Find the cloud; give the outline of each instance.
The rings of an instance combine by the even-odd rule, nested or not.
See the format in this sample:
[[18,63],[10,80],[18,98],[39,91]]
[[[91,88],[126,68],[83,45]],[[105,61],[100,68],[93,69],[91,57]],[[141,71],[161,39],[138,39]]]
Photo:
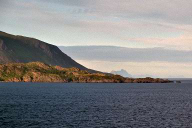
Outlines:
[[[96,16],[114,17],[123,18],[127,19],[132,18],[148,20],[154,19],[159,21],[172,23],[183,24],[190,24],[192,23],[192,19],[191,15],[192,11],[191,4],[192,6],[192,1],[188,0],[180,1],[182,0],[158,0],[160,1],[154,0],[121,0],[68,0],[35,0],[31,1],[23,0],[14,1],[6,0],[9,2],[5,2],[5,0],[1,0],[3,4],[4,3],[7,3],[7,5],[15,2],[16,3],[20,3],[20,5],[24,3],[29,3],[35,5],[39,5],[39,8],[41,8],[45,10],[61,12],[80,12],[85,14],[85,16],[90,16],[89,14]],[[68,10],[64,9],[68,7]]]
[[187,33],[180,36],[176,37],[158,38],[130,38],[124,39],[132,42],[134,42],[138,43],[138,42],[150,45],[151,43],[151,45],[155,43],[157,45],[164,47],[168,49],[186,50],[192,50],[192,44],[191,46],[192,40],[192,34]]
[[63,52],[67,54],[73,58],[77,60],[84,60],[101,61],[120,62],[165,62],[184,63],[192,63],[192,59],[191,54],[192,56],[192,51],[173,50],[162,48],[129,48],[123,47],[105,46],[71,46],[67,47],[60,47],[60,48]]
[[[9,28],[11,34],[12,31],[18,32],[13,34],[25,34],[27,29],[32,31],[29,33],[36,33],[35,37],[46,41],[51,39],[51,43],[60,44],[75,45],[79,44],[86,45],[98,45],[102,44],[109,45],[116,45],[128,47],[128,46],[149,47],[161,47],[173,49],[174,48],[178,49],[179,48],[191,50],[191,45],[192,25],[191,15],[192,9],[190,6],[192,1],[184,0],[185,1],[175,0],[159,0],[161,1],[153,0],[109,0],[35,0],[31,1],[25,0],[0,0],[0,16],[1,28]],[[51,32],[55,34],[53,36],[56,41],[52,40],[50,36],[41,37],[38,35],[45,35]],[[23,28],[23,33],[18,33],[22,30]],[[62,37],[60,33],[64,33]]]
[[[92,14],[110,16],[124,17],[130,18],[128,17],[137,18],[143,18],[158,19],[162,19],[170,22],[177,23],[187,24],[191,24],[192,19],[190,15],[192,13],[192,9],[191,7],[192,1],[188,0],[180,1],[182,0],[158,0],[160,1],[154,0],[128,0],[130,1],[124,0],[75,0],[48,0],[50,2],[71,7],[78,7],[83,9],[92,10]],[[40,1],[43,2],[43,0]],[[44,1],[45,4],[47,1],[46,2]]]

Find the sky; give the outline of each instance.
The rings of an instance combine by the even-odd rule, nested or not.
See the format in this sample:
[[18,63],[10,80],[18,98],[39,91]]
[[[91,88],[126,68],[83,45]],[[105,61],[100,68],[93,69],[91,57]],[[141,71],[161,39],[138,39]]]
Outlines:
[[[116,46],[116,48],[123,47],[125,51],[131,52],[132,56],[120,55],[109,59],[102,57],[102,55],[95,60],[91,60],[87,58],[77,57],[76,61],[90,68],[95,68],[103,71],[118,70],[122,68],[127,70],[131,74],[139,76],[139,75],[146,74],[158,77],[192,77],[192,60],[190,54],[192,50],[192,7],[191,9],[192,1],[190,0],[0,0],[0,30],[8,33],[36,38],[54,45],[61,46]],[[145,52],[145,58],[139,49],[150,52]],[[94,54],[92,58],[98,57]],[[104,54],[114,54],[108,52]],[[123,62],[120,59],[125,58]],[[161,58],[165,56],[165,60]]]
[[155,77],[160,78],[158,77],[165,78],[189,78],[191,77],[192,65],[192,59],[191,54],[192,56],[192,51],[179,50],[160,48],[132,48],[112,46],[66,46],[64,47],[59,47],[60,49],[82,64],[93,69],[99,70],[107,72],[111,72],[113,70],[111,69],[118,71],[121,69],[125,69],[128,73],[132,75],[132,77]]

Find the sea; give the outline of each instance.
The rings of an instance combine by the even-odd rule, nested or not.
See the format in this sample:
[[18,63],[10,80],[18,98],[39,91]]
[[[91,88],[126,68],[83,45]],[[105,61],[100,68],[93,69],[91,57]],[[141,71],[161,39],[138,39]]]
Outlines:
[[184,83],[152,84],[120,84],[110,83],[106,84],[100,83],[36,83],[0,83],[0,128],[192,128],[192,82],[184,82]]

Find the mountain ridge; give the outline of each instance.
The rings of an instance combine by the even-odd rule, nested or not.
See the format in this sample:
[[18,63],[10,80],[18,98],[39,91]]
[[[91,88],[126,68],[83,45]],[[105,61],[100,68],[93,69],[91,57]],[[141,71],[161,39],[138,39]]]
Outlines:
[[21,36],[19,35],[14,35],[6,33],[7,32],[0,31],[0,62],[1,64],[12,63],[16,62],[19,63],[25,63],[38,61],[44,63],[52,65],[56,65],[61,66],[67,68],[76,67],[82,70],[87,70],[91,72],[96,72],[96,71],[89,69],[78,63],[70,57],[63,52],[56,46],[45,42],[34,38]]

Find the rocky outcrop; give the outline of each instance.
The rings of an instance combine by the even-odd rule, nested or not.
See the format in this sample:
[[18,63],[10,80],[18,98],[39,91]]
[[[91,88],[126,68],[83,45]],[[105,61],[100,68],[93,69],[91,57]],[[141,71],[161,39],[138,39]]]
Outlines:
[[158,78],[156,79],[148,77],[146,78],[141,78],[135,79],[131,82],[134,83],[167,83],[172,82],[166,79],[160,79]]
[[33,62],[29,63],[12,63],[8,64],[0,65],[0,81],[9,82],[60,82],[65,83],[69,82],[84,83],[167,83],[172,81],[160,79],[146,78],[135,79],[131,78],[125,78],[119,75],[106,74],[100,73],[90,73],[87,71],[81,70],[77,68],[65,68],[58,66],[52,66],[39,62]]

